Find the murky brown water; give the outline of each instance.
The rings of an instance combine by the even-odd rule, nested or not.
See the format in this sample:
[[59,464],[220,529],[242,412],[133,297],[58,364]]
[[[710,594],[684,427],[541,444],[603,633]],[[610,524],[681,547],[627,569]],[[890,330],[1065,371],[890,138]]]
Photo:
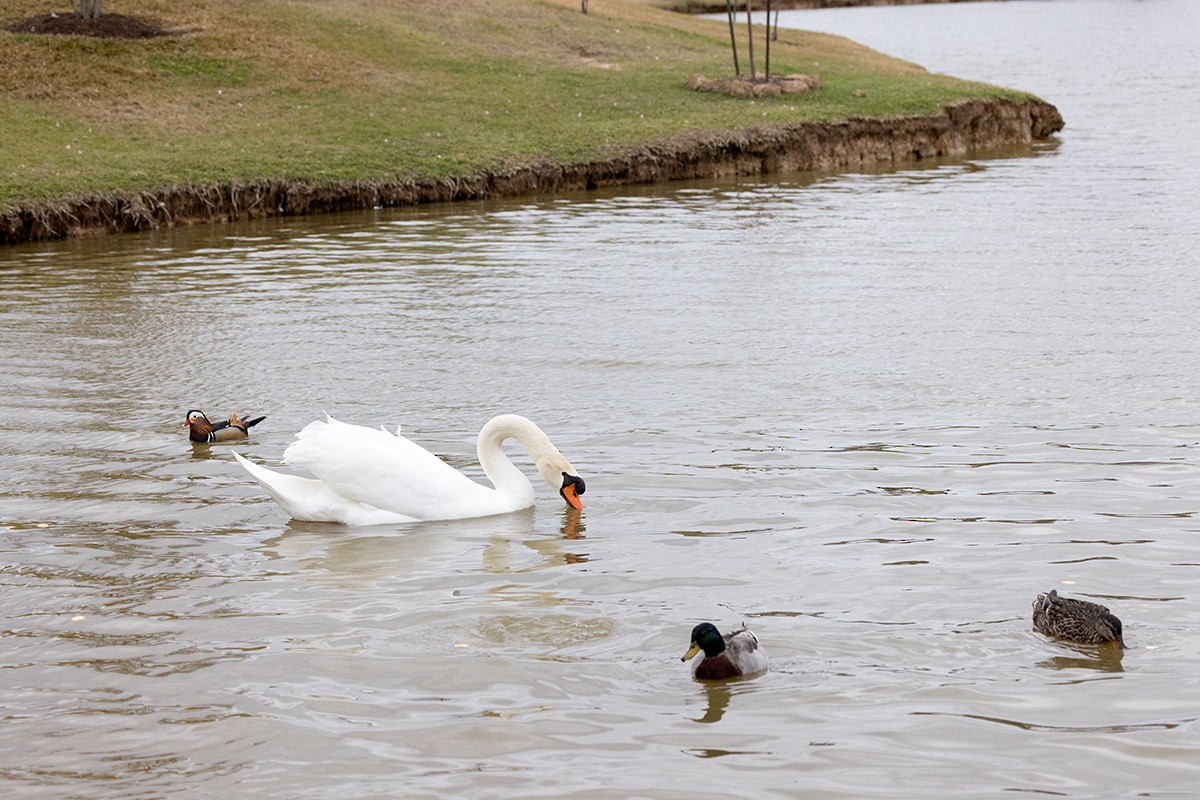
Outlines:
[[[843,25],[860,39],[943,71],[1029,88],[1060,106],[1069,125],[1057,142],[1030,152],[886,173],[687,185],[558,199],[200,229],[11,249],[0,253],[0,627],[0,793],[21,797],[809,797],[1192,796],[1200,777],[1199,453],[1197,166],[1181,136],[1198,113],[1196,12],[1185,0],[1133,3],[1091,1],[879,9],[795,17],[796,24]],[[589,481],[581,517],[544,493],[535,511],[497,519],[364,529],[288,522],[219,446],[192,449],[179,425],[189,407],[270,414],[243,453],[276,461],[296,430],[325,410],[349,422],[396,425],[475,475],[473,433],[494,412],[517,410],[540,422]],[[693,683],[679,658],[695,621],[749,622],[774,660],[766,676],[713,688]],[[1128,653],[1052,643],[1029,630],[1029,602],[1048,588],[1107,601],[1126,624]]]

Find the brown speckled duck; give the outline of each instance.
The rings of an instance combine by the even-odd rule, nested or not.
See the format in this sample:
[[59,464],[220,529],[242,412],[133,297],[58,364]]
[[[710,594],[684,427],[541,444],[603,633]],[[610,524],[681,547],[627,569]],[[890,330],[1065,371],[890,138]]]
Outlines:
[[703,651],[703,655],[693,663],[693,677],[703,680],[716,680],[732,678],[764,671],[768,668],[768,659],[756,636],[743,626],[723,636],[713,624],[705,622],[694,627],[691,636],[691,646],[680,660],[687,661]]
[[1111,641],[1122,649],[1126,647],[1122,637],[1122,623],[1107,607],[1093,602],[1059,596],[1055,589],[1045,594],[1039,594],[1033,603],[1033,624],[1038,631],[1046,635],[1085,644],[1100,644]]
[[227,420],[212,424],[202,411],[194,409],[188,411],[183,427],[189,427],[189,439],[193,442],[202,443],[225,442],[239,441],[247,438],[249,434],[249,428],[261,422],[266,416],[261,416],[244,421],[236,414],[231,414]]

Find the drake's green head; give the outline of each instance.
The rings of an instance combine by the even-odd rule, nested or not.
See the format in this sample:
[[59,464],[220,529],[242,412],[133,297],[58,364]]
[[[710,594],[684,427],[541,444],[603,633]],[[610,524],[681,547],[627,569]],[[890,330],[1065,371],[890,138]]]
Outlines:
[[691,645],[687,652],[681,657],[681,661],[687,661],[703,650],[705,657],[714,657],[725,651],[726,647],[724,638],[713,624],[705,622],[695,626],[691,634]]

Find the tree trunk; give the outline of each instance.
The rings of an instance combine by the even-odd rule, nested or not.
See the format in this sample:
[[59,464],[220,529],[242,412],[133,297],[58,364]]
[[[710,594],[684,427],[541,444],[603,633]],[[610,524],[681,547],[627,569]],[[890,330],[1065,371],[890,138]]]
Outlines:
[[771,0],[766,0],[765,51],[765,62],[764,71],[766,79],[770,81],[770,59],[771,37],[771,13],[772,5]]
[[102,8],[103,0],[72,0],[72,6],[78,15],[86,19],[98,19],[102,14]]
[[750,74],[752,80],[756,78],[756,72],[754,59],[752,21],[751,15],[752,11],[751,6],[751,0],[746,0],[747,25],[749,34],[748,39],[748,55],[750,66]]
[[735,11],[733,5],[733,0],[726,0],[728,22],[731,40],[731,45],[735,69],[735,75],[740,77],[740,64],[737,51],[735,32]]

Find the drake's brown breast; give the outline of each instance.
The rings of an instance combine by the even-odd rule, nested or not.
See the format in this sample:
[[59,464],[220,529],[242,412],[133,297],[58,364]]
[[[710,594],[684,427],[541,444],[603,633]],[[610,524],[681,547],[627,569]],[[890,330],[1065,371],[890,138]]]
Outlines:
[[710,680],[723,679],[741,676],[742,672],[729,658],[725,652],[717,656],[703,659],[697,666],[694,676],[700,679]]

